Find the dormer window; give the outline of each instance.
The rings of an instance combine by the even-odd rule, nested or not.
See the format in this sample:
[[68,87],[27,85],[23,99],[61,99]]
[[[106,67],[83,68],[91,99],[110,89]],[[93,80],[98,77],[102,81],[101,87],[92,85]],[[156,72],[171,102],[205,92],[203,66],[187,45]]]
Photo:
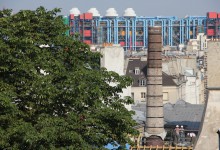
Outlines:
[[139,67],[135,67],[135,75],[139,75],[140,74],[140,70]]
[[146,79],[140,79],[139,82],[139,86],[146,86]]

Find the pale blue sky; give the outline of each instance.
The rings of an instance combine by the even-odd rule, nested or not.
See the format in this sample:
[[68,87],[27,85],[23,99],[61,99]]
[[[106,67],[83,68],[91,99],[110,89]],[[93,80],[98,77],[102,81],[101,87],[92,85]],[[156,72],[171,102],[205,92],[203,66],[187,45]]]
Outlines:
[[171,16],[184,17],[185,15],[198,16],[205,16],[207,11],[213,11],[220,12],[220,0],[0,0],[0,9],[4,8],[8,8],[13,9],[15,13],[21,9],[34,9],[40,6],[44,6],[48,9],[51,9],[55,7],[62,8],[62,14],[65,15],[69,14],[69,10],[74,7],[78,7],[81,13],[88,11],[87,10],[92,7],[96,7],[99,11],[102,16],[106,15],[106,10],[111,7],[113,7],[118,11],[119,16],[123,15],[125,9],[129,7],[133,8],[138,16]]

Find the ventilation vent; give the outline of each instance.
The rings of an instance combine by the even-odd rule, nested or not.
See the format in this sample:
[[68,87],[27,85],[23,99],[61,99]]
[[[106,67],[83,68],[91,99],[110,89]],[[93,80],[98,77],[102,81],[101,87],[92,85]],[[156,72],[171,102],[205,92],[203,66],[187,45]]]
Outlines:
[[93,14],[94,17],[100,17],[99,11],[95,8],[90,8],[88,11],[88,12]]
[[124,15],[122,16],[129,17],[135,17],[136,15],[135,10],[134,12],[133,8],[128,8],[124,11]]
[[116,10],[114,9],[116,8],[110,8],[106,11],[106,15],[104,16],[109,17],[117,17],[118,15]]
[[70,10],[70,14],[74,14],[74,16],[79,16],[80,12],[78,8],[73,8]]

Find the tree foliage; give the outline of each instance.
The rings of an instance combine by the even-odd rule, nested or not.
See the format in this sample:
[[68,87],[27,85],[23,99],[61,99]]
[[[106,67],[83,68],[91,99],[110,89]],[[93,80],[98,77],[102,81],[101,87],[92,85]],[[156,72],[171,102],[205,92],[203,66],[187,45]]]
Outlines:
[[[117,141],[120,145],[130,141],[127,135],[132,135],[137,132],[132,128],[135,124],[131,117],[133,113],[125,108],[123,104],[130,104],[133,102],[129,97],[122,99],[118,93],[122,92],[122,89],[128,86],[131,82],[130,78],[124,76],[120,76],[114,72],[109,72],[103,68],[99,68],[100,53],[92,53],[87,45],[63,34],[69,28],[63,24],[62,17],[56,14],[61,10],[55,9],[48,11],[44,7],[40,7],[33,11],[29,10],[23,10],[13,15],[10,10],[1,10],[0,13],[0,113],[0,149],[23,149],[27,150],[31,149],[102,149],[105,144]],[[39,48],[41,44],[47,44],[50,46]],[[110,86],[110,83],[118,83],[114,86]]]

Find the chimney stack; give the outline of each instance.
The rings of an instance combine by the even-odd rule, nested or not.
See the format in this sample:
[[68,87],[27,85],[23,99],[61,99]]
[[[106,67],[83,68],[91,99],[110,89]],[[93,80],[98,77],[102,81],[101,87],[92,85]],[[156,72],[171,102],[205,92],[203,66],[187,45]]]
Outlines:
[[162,58],[161,54],[162,50],[162,34],[161,27],[149,27],[148,30],[148,39],[149,37],[148,44],[148,55],[147,76],[147,89],[146,118],[146,130],[147,134],[151,140],[146,144],[148,145],[163,145],[163,141],[161,137],[161,136],[164,132],[164,121],[163,104],[162,83]]

